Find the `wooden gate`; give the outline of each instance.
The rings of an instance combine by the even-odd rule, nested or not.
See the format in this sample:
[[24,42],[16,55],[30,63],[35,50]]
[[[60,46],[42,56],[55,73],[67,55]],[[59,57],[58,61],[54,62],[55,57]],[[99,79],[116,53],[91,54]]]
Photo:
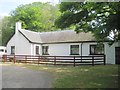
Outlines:
[[120,47],[115,47],[115,62],[116,64],[120,64]]

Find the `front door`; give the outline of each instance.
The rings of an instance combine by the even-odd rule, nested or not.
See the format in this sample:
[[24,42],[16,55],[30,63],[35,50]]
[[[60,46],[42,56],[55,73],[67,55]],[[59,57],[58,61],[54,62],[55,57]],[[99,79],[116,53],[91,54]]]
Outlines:
[[120,64],[120,47],[115,47],[115,62],[116,64]]

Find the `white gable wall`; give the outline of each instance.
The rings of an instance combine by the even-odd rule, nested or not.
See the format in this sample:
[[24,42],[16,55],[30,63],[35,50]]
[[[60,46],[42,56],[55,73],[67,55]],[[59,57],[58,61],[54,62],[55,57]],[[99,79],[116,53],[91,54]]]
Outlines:
[[18,55],[31,55],[31,50],[32,46],[30,42],[29,44],[29,41],[18,31],[21,30],[22,26],[21,28],[21,22],[16,22],[15,33],[13,37],[11,38],[7,44],[7,54],[10,55],[11,53],[11,46],[15,46],[15,54]]
[[29,41],[20,33],[18,33],[18,37],[16,50],[16,54],[26,54],[30,55],[31,53],[31,43],[29,43]]
[[11,38],[7,44],[7,55],[10,55],[11,53],[11,46],[15,46],[16,42],[15,41],[15,36],[14,34],[12,38]]
[[115,64],[115,47],[118,47],[119,45],[119,43],[115,43],[111,46],[109,46],[106,42],[105,44],[105,52],[106,58],[106,62],[111,64]]
[[31,55],[31,46],[32,46],[30,42],[29,44],[29,42],[22,34],[18,32],[18,33],[15,34],[8,43],[7,46],[7,54],[10,55],[11,53],[11,46],[15,46],[15,54],[18,55]]
[[106,58],[106,62],[111,64],[115,64],[115,44],[114,44],[111,46],[109,46],[106,42],[105,45],[105,50]]

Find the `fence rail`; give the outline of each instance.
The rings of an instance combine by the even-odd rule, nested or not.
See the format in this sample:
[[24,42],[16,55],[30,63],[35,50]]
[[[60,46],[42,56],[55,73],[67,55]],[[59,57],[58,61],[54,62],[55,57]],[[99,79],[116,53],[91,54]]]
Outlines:
[[25,55],[4,55],[3,58],[4,63],[7,62],[22,63],[27,63],[42,64],[46,64],[61,65],[69,65],[67,64],[75,66],[78,65],[89,64],[94,66],[95,65],[100,64],[104,64],[105,66],[106,62],[105,55],[94,55],[90,56],[92,55],[88,56],[41,56]]

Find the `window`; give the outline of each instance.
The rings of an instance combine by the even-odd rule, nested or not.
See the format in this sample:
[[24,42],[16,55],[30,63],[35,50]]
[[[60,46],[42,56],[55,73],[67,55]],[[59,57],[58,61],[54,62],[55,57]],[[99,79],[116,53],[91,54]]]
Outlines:
[[5,53],[7,53],[7,50],[5,50]]
[[48,48],[50,47],[46,46],[42,46],[42,54],[45,55],[49,55],[48,52]]
[[70,54],[73,55],[79,55],[79,45],[71,45],[70,48]]
[[104,45],[90,45],[90,53],[91,55],[100,54],[104,54]]
[[15,54],[15,46],[11,46],[11,54]]
[[36,55],[39,55],[39,46],[36,46]]

